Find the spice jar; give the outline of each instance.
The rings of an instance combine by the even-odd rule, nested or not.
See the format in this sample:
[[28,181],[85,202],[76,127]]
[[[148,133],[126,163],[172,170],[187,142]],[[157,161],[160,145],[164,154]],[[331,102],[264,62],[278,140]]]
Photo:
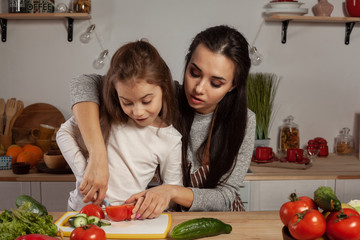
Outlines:
[[91,11],[91,0],[73,0],[72,3],[72,10],[73,12],[82,13],[90,13]]
[[299,133],[299,129],[297,124],[293,122],[294,118],[294,117],[290,115],[284,120],[284,124],[280,127],[280,151],[281,153],[286,154],[287,149],[292,148],[299,148],[300,138]]
[[350,130],[351,129],[344,127],[340,132],[340,133],[336,139],[335,150],[336,153],[340,155],[349,155],[353,153],[354,149],[354,144],[353,137],[349,134]]

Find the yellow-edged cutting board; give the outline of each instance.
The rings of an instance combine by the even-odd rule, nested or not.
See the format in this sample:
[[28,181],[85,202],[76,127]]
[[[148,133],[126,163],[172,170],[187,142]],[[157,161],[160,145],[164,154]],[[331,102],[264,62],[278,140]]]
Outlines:
[[[172,221],[170,214],[164,213],[155,219],[136,220],[130,221],[124,221],[118,222],[110,221],[111,225],[102,227],[106,233],[106,239],[153,239],[166,238],[170,230]],[[76,215],[78,212],[71,211],[73,212],[67,212],[60,218],[55,222],[58,228],[62,230],[64,236],[68,237],[75,228],[68,226],[68,219],[72,216]]]

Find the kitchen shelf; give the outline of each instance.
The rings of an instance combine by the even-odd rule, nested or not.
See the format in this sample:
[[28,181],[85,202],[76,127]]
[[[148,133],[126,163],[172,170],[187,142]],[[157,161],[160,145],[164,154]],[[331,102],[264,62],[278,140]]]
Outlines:
[[80,20],[84,20],[89,19],[92,17],[87,13],[11,13],[7,14],[0,14],[0,18],[1,34],[2,42],[6,42],[7,34],[7,21],[10,20],[56,20],[67,19],[68,21],[68,41],[71,42],[73,38],[73,23],[75,19]]
[[352,30],[356,23],[360,22],[360,18],[348,17],[335,17],[313,16],[295,16],[275,15],[273,15],[265,18],[266,21],[269,21],[282,22],[282,31],[281,35],[282,37],[282,41],[281,41],[284,45],[286,42],[286,38],[288,25],[290,21],[295,22],[319,23],[345,23],[345,43],[347,46],[350,42],[350,37]]

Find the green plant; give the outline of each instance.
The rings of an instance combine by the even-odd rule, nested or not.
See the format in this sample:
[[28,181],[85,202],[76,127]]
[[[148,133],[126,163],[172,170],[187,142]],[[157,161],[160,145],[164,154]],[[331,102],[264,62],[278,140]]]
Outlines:
[[247,92],[248,108],[253,111],[256,115],[256,139],[267,139],[270,126],[270,121],[272,117],[274,99],[279,85],[280,79],[277,75],[270,73],[250,73],[248,78],[247,87]]

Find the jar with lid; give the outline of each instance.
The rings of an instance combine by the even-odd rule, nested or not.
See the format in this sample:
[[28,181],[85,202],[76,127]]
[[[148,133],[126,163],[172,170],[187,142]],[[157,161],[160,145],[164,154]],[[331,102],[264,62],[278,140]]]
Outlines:
[[290,115],[284,120],[284,124],[280,127],[280,153],[282,154],[286,154],[288,148],[299,148],[300,138],[298,125],[297,124],[293,122],[294,118],[294,117]]
[[11,13],[26,13],[26,0],[8,0],[8,12]]
[[340,133],[337,137],[335,143],[335,152],[340,155],[349,155],[353,153],[354,149],[354,144],[353,137],[349,134],[350,130],[349,128],[344,127],[340,132]]
[[90,13],[91,11],[91,0],[72,0],[72,11],[78,13]]

